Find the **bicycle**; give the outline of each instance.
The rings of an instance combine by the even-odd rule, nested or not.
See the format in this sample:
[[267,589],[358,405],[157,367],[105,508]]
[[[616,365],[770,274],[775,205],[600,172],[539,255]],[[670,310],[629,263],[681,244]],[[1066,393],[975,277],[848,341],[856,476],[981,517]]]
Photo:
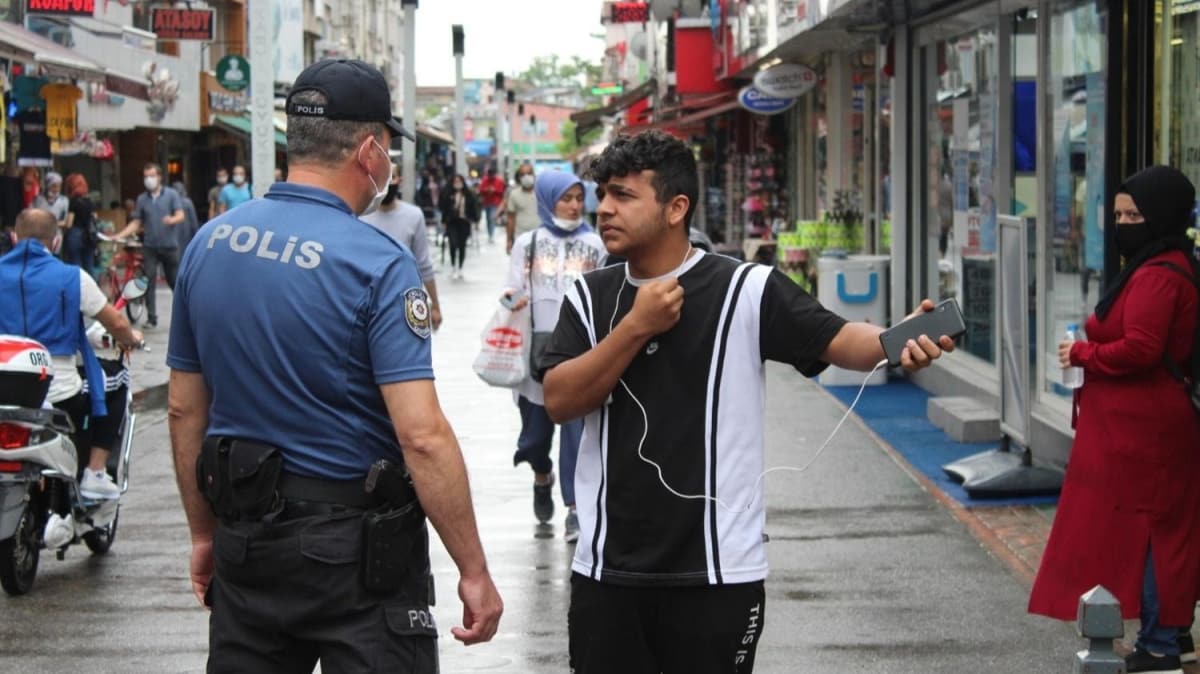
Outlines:
[[140,251],[142,244],[134,239],[123,239],[99,234],[99,246],[120,246],[119,250],[113,251],[110,262],[101,275],[99,286],[118,311],[124,309],[131,323],[136,324],[146,315],[145,294],[149,285],[142,266],[143,257]]

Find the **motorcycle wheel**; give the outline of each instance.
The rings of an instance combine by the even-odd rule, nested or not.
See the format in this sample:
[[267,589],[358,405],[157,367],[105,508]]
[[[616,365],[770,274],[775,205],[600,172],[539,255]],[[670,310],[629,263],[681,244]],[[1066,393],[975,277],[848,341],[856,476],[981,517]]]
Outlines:
[[12,537],[0,542],[0,585],[7,594],[14,596],[23,595],[31,589],[36,575],[40,553],[40,536],[34,511],[30,505],[26,505],[16,531]]
[[145,315],[146,311],[145,299],[143,297],[128,301],[125,305],[125,310],[131,323],[135,325],[140,322]]
[[89,550],[95,555],[103,555],[108,553],[115,539],[117,531],[119,518],[119,506],[112,522],[103,528],[99,529],[94,529],[83,535],[83,539]]

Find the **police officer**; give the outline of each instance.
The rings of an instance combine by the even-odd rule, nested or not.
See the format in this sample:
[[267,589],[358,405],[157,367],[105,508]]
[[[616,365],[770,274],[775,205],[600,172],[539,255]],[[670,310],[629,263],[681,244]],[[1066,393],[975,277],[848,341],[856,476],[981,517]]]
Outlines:
[[192,539],[191,576],[194,593],[211,610],[209,672],[311,672],[319,659],[325,671],[436,672],[437,630],[429,610],[432,597],[425,515],[432,522],[459,570],[465,623],[450,632],[467,645],[492,638],[503,610],[480,544],[461,451],[436,397],[430,358],[431,308],[410,252],[356,216],[374,210],[387,192],[391,166],[387,150],[394,135],[410,136],[392,116],[387,83],[379,71],[358,60],[320,61],[301,72],[287,98],[289,177],[264,195],[205,224],[183,258],[175,294],[168,356],[170,429],[178,482]]

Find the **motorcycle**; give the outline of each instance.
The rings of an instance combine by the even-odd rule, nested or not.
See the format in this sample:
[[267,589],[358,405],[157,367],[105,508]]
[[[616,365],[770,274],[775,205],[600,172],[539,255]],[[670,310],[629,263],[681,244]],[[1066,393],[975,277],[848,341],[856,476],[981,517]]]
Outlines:
[[[49,352],[39,342],[20,336],[0,335],[0,585],[9,596],[29,593],[34,581],[42,548],[53,549],[61,562],[68,548],[81,542],[95,555],[107,554],[115,539],[119,520],[120,499],[92,500],[80,493],[80,456],[71,435],[76,431],[68,414],[43,403],[54,371]],[[130,457],[136,417],[131,408],[132,395],[126,386],[126,405],[117,446],[111,454],[107,467],[123,495],[128,490]],[[94,341],[96,330],[88,330]]]

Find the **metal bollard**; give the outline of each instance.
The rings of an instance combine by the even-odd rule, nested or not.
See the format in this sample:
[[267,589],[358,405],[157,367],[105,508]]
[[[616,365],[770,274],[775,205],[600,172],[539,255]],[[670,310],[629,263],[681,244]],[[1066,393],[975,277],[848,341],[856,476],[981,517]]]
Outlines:
[[1102,586],[1098,585],[1081,596],[1078,607],[1077,630],[1081,637],[1089,639],[1088,649],[1076,653],[1073,670],[1073,674],[1125,674],[1126,670],[1125,660],[1114,652],[1113,640],[1123,637],[1123,625],[1119,601]]

